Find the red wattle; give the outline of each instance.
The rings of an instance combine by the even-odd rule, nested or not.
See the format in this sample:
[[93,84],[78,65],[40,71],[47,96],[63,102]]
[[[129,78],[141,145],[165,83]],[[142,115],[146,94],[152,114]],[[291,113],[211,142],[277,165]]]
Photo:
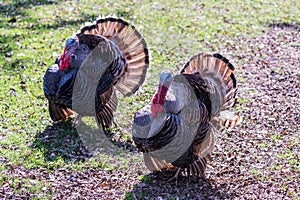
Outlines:
[[64,69],[69,67],[69,65],[70,57],[67,57],[67,50],[64,50],[64,51],[60,58],[60,64],[59,62],[60,68],[60,70],[64,70]]
[[159,85],[158,90],[154,96],[152,100],[152,104],[158,104],[163,105],[165,98],[166,95],[168,90],[168,87],[161,85]]
[[168,87],[161,85],[159,85],[158,90],[155,94],[152,100],[151,108],[152,116],[155,117],[157,112],[162,112],[163,108],[164,100],[165,102],[165,97],[167,93],[168,89]]

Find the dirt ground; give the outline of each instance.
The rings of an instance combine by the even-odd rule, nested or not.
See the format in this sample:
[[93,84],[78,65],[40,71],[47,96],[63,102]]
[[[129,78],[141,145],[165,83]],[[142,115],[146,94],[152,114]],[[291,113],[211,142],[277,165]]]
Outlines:
[[[233,38],[222,38],[225,42],[223,47],[219,47],[236,67],[239,84],[239,101],[237,105],[238,110],[243,119],[242,124],[218,137],[212,160],[208,167],[206,180],[198,179],[188,183],[186,177],[181,177],[177,187],[174,182],[167,181],[174,174],[157,172],[147,174],[148,180],[140,181],[137,177],[142,174],[130,166],[127,170],[89,169],[83,172],[73,171],[69,169],[58,169],[51,173],[44,169],[34,169],[30,170],[16,166],[9,173],[14,177],[27,177],[32,179],[31,184],[35,184],[35,179],[49,181],[52,199],[122,199],[126,196],[130,199],[274,199],[295,199],[300,198],[300,154],[299,137],[300,127],[300,28],[294,25],[278,24],[271,27],[268,32],[263,33],[254,40],[246,37]],[[14,192],[12,188],[4,184],[0,189],[0,198],[22,198],[26,199],[36,196],[25,188],[18,193]],[[48,192],[45,187],[44,195]]]

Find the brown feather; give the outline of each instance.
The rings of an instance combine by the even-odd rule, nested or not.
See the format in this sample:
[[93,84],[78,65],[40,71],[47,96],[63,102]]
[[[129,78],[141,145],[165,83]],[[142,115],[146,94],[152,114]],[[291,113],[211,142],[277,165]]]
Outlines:
[[101,124],[103,129],[106,130],[112,125],[113,115],[113,114],[116,110],[117,106],[117,97],[116,95],[113,87],[110,87],[107,91],[101,94],[100,93],[100,97],[101,101],[104,106],[102,110],[96,114],[96,117],[98,124]]
[[144,162],[146,166],[149,170],[153,171],[169,168],[173,168],[172,164],[166,162],[166,161],[153,156],[151,153],[145,153],[143,154]]
[[73,114],[72,110],[68,108],[65,106],[61,105],[57,105],[55,104],[51,101],[49,101],[49,112],[50,116],[53,121],[57,121],[68,118],[70,116]]

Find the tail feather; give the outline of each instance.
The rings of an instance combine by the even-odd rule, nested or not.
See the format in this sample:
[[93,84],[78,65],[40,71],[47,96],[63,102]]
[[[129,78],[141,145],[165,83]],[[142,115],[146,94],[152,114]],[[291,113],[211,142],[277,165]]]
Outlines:
[[243,117],[237,116],[233,117],[235,118],[229,119],[224,120],[223,125],[225,128],[232,128],[239,124],[241,122],[242,118]]
[[240,116],[235,115],[233,112],[227,111],[221,111],[219,117],[215,117],[212,121],[213,126],[220,132],[221,132],[226,128],[232,128],[239,124],[242,121],[242,117]]
[[[194,169],[196,173],[196,175],[200,175],[200,177],[205,178],[205,171],[207,163],[207,162],[206,158],[200,158],[196,160],[190,165],[194,168]],[[193,173],[192,175],[194,175]]]
[[111,17],[101,19],[97,20],[95,24],[83,27],[81,30],[81,34],[95,34],[103,36],[114,42],[123,54],[124,58],[125,56],[126,63],[125,67],[115,86],[124,96],[129,96],[137,90],[143,83],[145,79],[147,70],[149,66],[149,54],[146,42],[140,33],[136,30],[134,26],[123,20]]

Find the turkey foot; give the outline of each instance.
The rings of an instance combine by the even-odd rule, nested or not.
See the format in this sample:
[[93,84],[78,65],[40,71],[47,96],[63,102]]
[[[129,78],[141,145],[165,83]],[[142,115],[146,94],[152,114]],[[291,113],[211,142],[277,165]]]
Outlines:
[[175,178],[176,182],[176,187],[178,184],[178,177],[181,170],[181,168],[178,168],[175,175],[170,179],[166,182],[170,182],[174,180]]

